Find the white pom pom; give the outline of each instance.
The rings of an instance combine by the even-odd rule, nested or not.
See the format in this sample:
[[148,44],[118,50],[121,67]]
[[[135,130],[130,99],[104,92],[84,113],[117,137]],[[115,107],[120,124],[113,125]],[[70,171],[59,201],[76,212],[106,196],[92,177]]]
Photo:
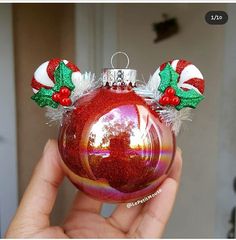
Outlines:
[[72,74],[72,80],[75,86],[75,88],[72,93],[72,100],[73,102],[84,94],[89,92],[89,91],[101,86],[101,81],[95,79],[95,74],[94,74],[90,72],[85,72],[84,74],[80,74],[77,72],[76,72]]

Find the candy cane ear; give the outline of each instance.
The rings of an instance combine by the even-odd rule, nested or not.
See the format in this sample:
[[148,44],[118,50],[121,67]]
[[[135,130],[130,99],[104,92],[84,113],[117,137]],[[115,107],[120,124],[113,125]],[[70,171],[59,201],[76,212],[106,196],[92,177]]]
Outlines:
[[185,60],[173,60],[163,64],[158,68],[150,79],[147,84],[148,88],[149,89],[155,92],[155,96],[158,96],[160,105],[165,107],[166,106],[170,106],[175,107],[178,111],[186,107],[195,108],[202,99],[204,98],[202,94],[204,93],[204,80],[202,75],[198,68],[191,63]]
[[71,106],[72,102],[71,98],[73,94],[73,91],[77,88],[79,84],[79,80],[81,79],[81,75],[80,71],[78,67],[72,63],[66,60],[55,58],[41,64],[36,70],[32,79],[31,85],[34,93],[32,99],[41,107],[49,106],[56,109],[59,105],[66,106]]
[[191,120],[191,108],[195,108],[203,98],[204,88],[205,86],[203,77],[201,73],[198,68],[191,63],[185,60],[175,60],[164,63],[160,66],[154,73],[150,78],[146,85],[137,87],[134,90],[137,94],[144,98],[147,102],[151,104],[153,109],[158,112],[160,117],[166,125],[170,126],[174,133],[177,135],[179,132],[183,121],[187,120]]

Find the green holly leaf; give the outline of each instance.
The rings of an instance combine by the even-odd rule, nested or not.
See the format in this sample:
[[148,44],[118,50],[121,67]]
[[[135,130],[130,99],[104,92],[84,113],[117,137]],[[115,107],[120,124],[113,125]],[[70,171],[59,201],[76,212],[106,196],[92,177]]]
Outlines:
[[176,83],[177,85],[177,82],[179,75],[178,73],[174,71],[174,70],[168,62],[166,66],[159,74],[161,78],[161,81],[159,86],[158,89],[160,92],[164,93],[165,89],[170,86],[172,85],[170,84]]
[[196,107],[199,103],[200,101],[204,99],[204,95],[203,97],[200,93],[199,96],[194,98],[181,98],[180,104],[175,107],[177,110],[181,110],[183,108],[187,107],[196,108]]
[[159,86],[158,89],[160,92],[164,93],[165,89],[170,86],[171,87],[175,90],[176,94],[180,99],[180,104],[174,107],[178,110],[182,110],[180,109],[187,107],[196,108],[200,101],[204,99],[204,96],[199,93],[193,89],[186,91],[185,91],[178,87],[178,83],[179,73],[175,72],[171,65],[168,63],[166,66],[159,74],[161,78],[161,81]]
[[49,89],[41,88],[38,92],[31,97],[31,99],[32,99],[41,107],[49,106],[53,108],[57,108],[58,107],[58,103],[57,103],[52,100],[52,96],[54,92],[54,90],[53,89]]
[[61,87],[66,87],[70,89],[70,90],[74,90],[75,87],[71,79],[72,71],[71,69],[67,67],[63,61],[61,61],[59,65],[55,71],[54,74],[55,82],[55,86],[54,84],[53,90],[57,92],[59,91]]

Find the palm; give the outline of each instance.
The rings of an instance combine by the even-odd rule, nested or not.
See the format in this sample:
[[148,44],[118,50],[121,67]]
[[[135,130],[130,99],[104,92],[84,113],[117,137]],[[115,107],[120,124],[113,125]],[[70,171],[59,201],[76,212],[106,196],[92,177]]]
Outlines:
[[[67,236],[71,238],[123,238],[125,237],[125,233],[123,232],[115,226],[111,224],[108,220],[96,213],[81,211],[74,214],[76,216],[72,217],[66,221],[65,226]],[[82,221],[78,225],[78,219],[79,217]]]
[[[104,218],[98,214],[89,212],[82,211],[76,213],[77,217],[72,217],[66,221],[63,227],[50,227],[30,236],[30,237],[37,238],[47,237],[58,238],[124,238],[125,234],[120,230]],[[79,218],[83,218],[83,221],[78,224],[77,216]]]

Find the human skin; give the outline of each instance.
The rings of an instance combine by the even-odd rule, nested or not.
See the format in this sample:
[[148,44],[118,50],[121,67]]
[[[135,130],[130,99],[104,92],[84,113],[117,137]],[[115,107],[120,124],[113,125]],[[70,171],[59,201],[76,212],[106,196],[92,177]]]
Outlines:
[[77,193],[70,210],[62,226],[52,226],[50,223],[50,217],[57,195],[58,189],[65,175],[60,165],[61,158],[58,149],[56,140],[49,140],[45,146],[43,154],[34,171],[31,179],[14,217],[11,222],[5,236],[7,238],[158,238],[162,237],[164,230],[172,211],[178,189],[182,166],[182,161],[181,150],[177,148],[175,159],[168,177],[160,186],[161,192],[156,196],[143,204],[140,204],[134,207],[127,208],[126,204],[119,204],[109,218],[100,215],[101,208],[103,203],[97,200],[91,198],[81,192]]

